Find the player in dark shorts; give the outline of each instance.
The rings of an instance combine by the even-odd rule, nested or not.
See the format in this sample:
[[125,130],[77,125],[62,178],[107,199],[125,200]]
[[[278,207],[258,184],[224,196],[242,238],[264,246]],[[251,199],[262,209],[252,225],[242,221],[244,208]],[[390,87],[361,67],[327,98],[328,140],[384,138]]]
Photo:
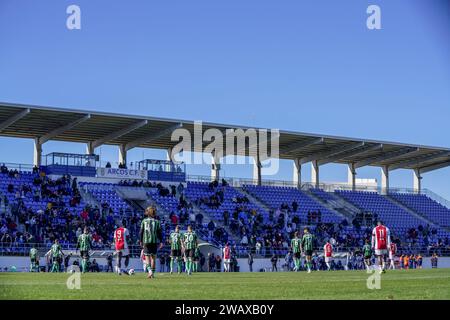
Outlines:
[[76,250],[80,250],[80,256],[82,260],[81,263],[81,269],[84,274],[87,270],[88,263],[89,259],[89,251],[92,247],[92,240],[91,236],[87,227],[85,227],[84,230],[83,234],[80,235],[78,239]]
[[365,265],[367,270],[370,270],[371,265],[372,251],[371,245],[369,244],[369,240],[366,239],[365,244],[362,249],[364,260]]
[[298,271],[300,270],[301,254],[301,240],[298,236],[298,232],[297,231],[294,233],[294,237],[291,241],[291,247],[293,254],[294,267],[293,271]]
[[183,245],[184,253],[186,261],[186,271],[188,275],[191,275],[193,270],[193,262],[194,258],[195,250],[197,247],[197,237],[196,232],[192,230],[192,226],[188,225],[187,231],[183,236]]
[[194,255],[193,262],[194,260],[193,269],[194,272],[198,272],[199,268],[200,256],[200,250],[198,246],[197,246],[194,251]]
[[156,270],[156,256],[158,248],[158,242],[159,244],[159,248],[163,248],[163,243],[162,230],[160,221],[156,217],[156,208],[152,207],[148,207],[145,212],[145,214],[147,217],[142,220],[140,230],[140,242],[143,249],[143,253],[145,257],[148,270],[148,278],[154,278]]
[[301,246],[302,250],[305,255],[306,259],[307,272],[311,274],[312,264],[313,246],[314,240],[314,236],[309,232],[309,228],[305,228],[304,230],[304,234],[301,241]]
[[35,272],[33,271],[39,272],[39,260],[38,251],[36,248],[32,247],[29,254],[30,256],[30,272]]
[[175,261],[177,264],[177,270],[178,274],[180,274],[182,270],[182,236],[180,232],[179,233],[179,228],[178,224],[175,228],[175,231],[171,233],[169,241],[171,246],[170,268],[170,274],[174,273],[173,272],[173,265]]

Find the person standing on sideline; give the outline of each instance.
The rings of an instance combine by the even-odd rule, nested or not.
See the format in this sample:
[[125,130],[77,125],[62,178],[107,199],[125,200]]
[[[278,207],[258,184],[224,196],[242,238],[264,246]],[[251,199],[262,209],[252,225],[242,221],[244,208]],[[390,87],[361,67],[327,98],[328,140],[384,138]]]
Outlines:
[[253,272],[253,261],[254,263],[253,254],[252,255],[251,250],[248,254],[248,259],[249,271],[252,272]]
[[277,269],[277,265],[278,259],[276,255],[274,254],[273,254],[270,260],[272,264],[272,272],[278,271]]

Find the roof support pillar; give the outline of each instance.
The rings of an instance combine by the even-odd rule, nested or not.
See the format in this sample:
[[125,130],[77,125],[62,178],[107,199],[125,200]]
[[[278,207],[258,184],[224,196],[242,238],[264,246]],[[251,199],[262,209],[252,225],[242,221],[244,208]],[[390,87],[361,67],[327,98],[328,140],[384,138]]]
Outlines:
[[172,147],[168,147],[170,148],[167,148],[167,151],[166,160],[171,161],[173,162],[172,155],[173,148]]
[[42,151],[42,145],[39,140],[39,138],[35,138],[34,141],[34,146],[33,161],[33,165],[38,167],[41,165]]
[[356,169],[354,163],[349,163],[348,166],[348,184],[351,185],[353,192],[356,188]]
[[260,161],[259,154],[258,154],[254,157],[253,158],[253,180],[257,182],[256,183],[259,187],[261,184],[261,170],[262,166]]
[[88,142],[86,145],[86,154],[91,155],[93,155],[95,151],[94,150],[92,142]]
[[420,194],[422,189],[421,184],[422,176],[419,168],[413,170],[413,188],[416,193]]
[[320,183],[319,170],[319,165],[318,160],[313,160],[311,163],[311,181],[313,185],[317,188],[318,188]]
[[212,155],[211,168],[211,177],[212,181],[216,181],[215,180],[219,181],[220,179],[220,171],[221,169],[220,158],[216,157],[213,153]]
[[387,166],[383,166],[381,169],[381,193],[384,194],[388,194],[389,190],[389,167]]
[[302,182],[301,173],[301,164],[300,159],[294,159],[293,164],[293,181],[294,185],[296,185],[298,189],[301,189]]
[[122,164],[126,166],[127,162],[127,152],[126,148],[124,144],[123,144],[119,146],[119,164]]

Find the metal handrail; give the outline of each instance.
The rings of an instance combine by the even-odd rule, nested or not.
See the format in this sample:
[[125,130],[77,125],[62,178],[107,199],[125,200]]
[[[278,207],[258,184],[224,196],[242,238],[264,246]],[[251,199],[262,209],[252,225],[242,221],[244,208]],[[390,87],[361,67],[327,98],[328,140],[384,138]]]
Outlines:
[[[26,243],[13,245],[13,243],[4,243],[0,242],[0,256],[29,256],[29,250],[33,247],[37,249],[42,257],[50,248],[52,243],[42,244],[44,243]],[[232,249],[238,257],[246,257],[251,250],[255,257],[265,257],[270,256],[273,254],[283,257],[288,253],[289,248],[268,248],[262,247],[259,251],[254,247],[242,245],[237,245],[232,247]],[[420,254],[424,256],[429,256],[436,252],[440,256],[450,256],[450,246],[444,247],[422,246],[417,246],[410,248],[407,246],[402,246],[398,248],[398,255],[405,254]],[[91,250],[92,257],[106,257],[106,255],[114,251],[113,244],[105,245],[93,247]],[[344,254],[352,252],[356,253],[361,252],[362,249],[358,247],[343,247],[337,246],[333,249],[335,254]],[[76,243],[61,243],[62,250],[66,253],[70,253],[75,254],[76,248]],[[132,257],[140,257],[141,246],[133,244],[128,246]],[[323,247],[320,246],[315,248],[315,254],[321,254],[323,251]],[[169,252],[170,246],[166,244],[160,252],[163,253]]]

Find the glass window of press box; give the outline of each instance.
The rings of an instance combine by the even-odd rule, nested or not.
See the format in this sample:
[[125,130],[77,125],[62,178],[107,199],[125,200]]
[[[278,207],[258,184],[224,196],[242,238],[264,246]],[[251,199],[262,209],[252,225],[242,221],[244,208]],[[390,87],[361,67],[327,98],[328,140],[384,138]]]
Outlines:
[[77,154],[63,153],[51,153],[44,156],[43,155],[42,164],[46,166],[56,166],[54,165],[67,166],[95,167],[99,159],[98,155]]
[[138,162],[138,168],[139,170],[143,170],[161,172],[184,173],[185,171],[185,164],[183,163],[174,163],[170,161],[166,160],[161,160],[148,159]]

